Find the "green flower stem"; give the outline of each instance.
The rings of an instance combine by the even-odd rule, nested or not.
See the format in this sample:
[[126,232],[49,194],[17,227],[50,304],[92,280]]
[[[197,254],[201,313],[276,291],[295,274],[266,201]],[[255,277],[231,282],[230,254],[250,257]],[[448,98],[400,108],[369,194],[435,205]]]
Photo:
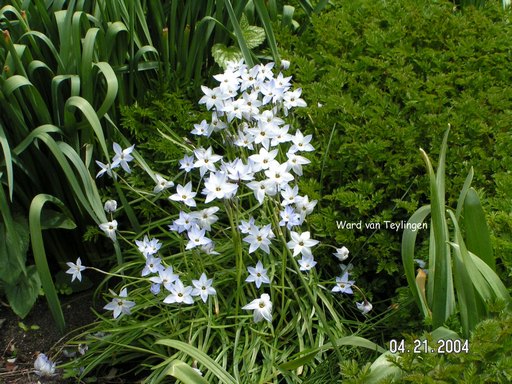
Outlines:
[[91,270],[93,270],[102,274],[107,275],[113,277],[118,277],[124,279],[128,279],[138,281],[146,281],[146,279],[145,278],[129,276],[121,274],[109,272],[107,272],[95,267],[91,267],[87,266],[86,269]]
[[[289,256],[288,258],[292,260],[292,264],[300,279],[302,284],[306,291],[315,309],[317,315],[324,328],[324,330],[331,341],[335,352],[339,361],[343,361],[343,357],[339,348],[337,344],[337,340],[332,332],[322,309],[317,302],[313,293],[298,264],[296,260],[291,253],[290,249],[286,247],[287,252]],[[280,231],[279,236],[283,244],[287,244],[286,240]]]
[[242,282],[242,274],[245,269],[245,265],[243,259],[243,251],[241,243],[240,235],[238,231],[236,223],[238,222],[237,212],[238,211],[231,206],[231,200],[225,200],[225,205],[226,211],[230,224],[232,237],[232,241],[236,258],[236,271],[237,275],[236,282],[236,296],[235,315],[238,315],[238,311],[240,307],[241,302]]

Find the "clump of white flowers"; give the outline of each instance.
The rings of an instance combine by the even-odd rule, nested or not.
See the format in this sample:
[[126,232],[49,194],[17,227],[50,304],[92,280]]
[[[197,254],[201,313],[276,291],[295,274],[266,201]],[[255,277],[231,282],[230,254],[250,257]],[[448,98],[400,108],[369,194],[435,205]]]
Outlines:
[[[243,281],[254,284],[257,290],[271,287],[273,275],[267,267],[277,239],[285,242],[279,245],[297,260],[298,269],[303,273],[310,273],[317,263],[314,257],[314,249],[319,243],[309,232],[301,229],[308,215],[312,213],[318,202],[299,192],[298,180],[303,174],[303,166],[311,162],[306,155],[314,150],[311,135],[306,135],[287,121],[291,111],[295,108],[306,107],[306,102],[301,98],[302,88],[292,89],[291,77],[280,73],[273,75],[274,63],[249,67],[243,61],[229,63],[225,72],[213,77],[219,84],[212,88],[201,86],[203,95],[198,102],[211,112],[211,117],[195,124],[191,132],[201,143],[215,137],[216,142],[221,143],[224,150],[223,155],[215,153],[213,146],[198,146],[183,156],[176,171],[184,178],[175,184],[163,175],[157,175],[153,195],[165,197],[178,211],[176,219],[168,225],[169,231],[183,242],[184,252],[198,252],[207,255],[216,255],[216,234],[226,234],[225,230],[215,231],[219,215],[227,214],[239,233],[247,258],[252,260]],[[216,295],[212,277],[208,279],[206,271],[202,271],[198,280],[192,280],[192,285],[187,285],[173,267],[159,256],[162,245],[158,239],[144,235],[144,239],[136,241],[136,246],[146,262],[141,274],[150,284],[150,292],[166,304],[189,305],[199,300],[207,303],[209,296]],[[115,142],[114,147],[115,155],[110,164],[97,163],[101,168],[97,177],[107,174],[113,177],[115,168],[120,167],[128,172],[134,146],[123,149]],[[269,293],[263,293],[241,309],[254,310],[254,321],[272,321],[272,303]],[[112,310],[115,318],[122,314],[129,314],[134,303],[125,299],[126,290],[104,308]],[[352,294],[353,281],[349,279],[349,270],[336,279],[336,285],[331,291]],[[261,206],[262,211],[269,207],[275,214],[256,215],[257,209],[250,209],[250,213],[239,211],[235,219],[229,211],[230,203],[238,208]],[[99,226],[109,238],[116,241],[117,221],[113,220]],[[345,246],[333,254],[341,262],[347,259],[349,252]],[[372,308],[366,300],[357,306],[364,314]],[[79,278],[79,267],[72,266],[69,273]],[[111,204],[104,209],[112,213],[116,208]]]

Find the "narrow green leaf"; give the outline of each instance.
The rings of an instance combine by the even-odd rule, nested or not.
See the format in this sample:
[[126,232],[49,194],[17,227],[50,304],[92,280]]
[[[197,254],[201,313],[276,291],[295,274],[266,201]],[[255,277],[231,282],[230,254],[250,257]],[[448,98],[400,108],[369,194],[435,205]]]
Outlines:
[[74,113],[76,109],[80,110],[94,132],[106,159],[110,157],[108,151],[102,127],[97,115],[95,111],[89,102],[83,98],[78,96],[72,96],[66,101],[65,110],[65,122],[68,127],[74,125],[75,123]]
[[494,271],[496,270],[496,264],[489,232],[484,212],[477,193],[472,187],[467,193],[464,202],[464,227],[466,231],[466,240],[468,250],[478,256]]
[[460,247],[454,247],[454,266],[453,271],[454,275],[455,287],[458,301],[458,305],[464,337],[469,337],[469,333],[476,325],[481,320],[477,303],[477,299],[471,278],[464,264],[464,257],[462,256]]
[[9,198],[12,203],[13,192],[14,188],[13,169],[13,161],[9,143],[2,124],[0,123],[0,144],[2,148],[3,152],[4,163],[6,168],[7,176],[7,182],[9,193]]
[[286,28],[292,28],[290,29],[295,30],[299,27],[297,23],[293,18],[295,10],[295,7],[294,7],[290,5],[284,5],[283,8],[282,16],[281,25]]
[[[294,357],[294,359],[278,366],[279,370],[288,371],[296,369],[310,362],[319,353],[333,348],[333,344],[329,342],[320,347],[314,348],[309,350],[303,351],[297,355],[301,357]],[[383,348],[367,339],[358,336],[353,335],[340,338],[336,341],[336,346],[348,346],[361,347],[382,353],[387,352]]]
[[465,198],[466,200],[466,195],[471,185],[472,179],[473,181],[474,172],[473,167],[471,167],[466,178],[462,189],[459,195],[459,196],[456,209],[456,219],[459,220],[461,215],[464,204]]
[[235,36],[236,36],[237,42],[243,55],[245,62],[249,67],[254,67],[254,62],[250,51],[245,40],[243,33],[236,15],[234,11],[230,0],[223,0],[223,3],[228,13],[231,24],[232,24]]
[[273,30],[271,21],[266,7],[263,0],[254,0],[254,3],[259,16],[266,34],[267,42],[269,46],[272,53],[273,59],[280,66],[280,56],[277,48],[277,44]]
[[[413,231],[411,226],[408,225],[404,230],[402,237],[401,254],[402,252],[402,261],[407,281],[414,298],[424,317],[429,319],[431,316],[431,312],[423,294],[422,293],[416,282],[414,263],[415,248],[418,231]],[[423,223],[431,211],[431,206],[427,205],[420,208],[415,212],[408,221],[408,223],[419,225]]]
[[66,216],[71,217],[70,213],[63,203],[58,199],[50,195],[44,194],[38,194],[32,201],[29,212],[29,221],[32,249],[37,270],[40,277],[42,286],[52,315],[60,332],[63,333],[65,328],[65,322],[60,303],[53,281],[52,275],[49,269],[48,262],[46,255],[42,234],[42,227],[41,218],[44,205],[49,201],[59,207]]
[[181,361],[172,361],[169,365],[168,370],[167,368],[166,374],[172,376],[185,384],[208,384],[208,382],[197,372],[191,367],[187,364]]
[[91,28],[87,30],[86,35],[83,40],[83,46],[81,60],[80,71],[80,75],[82,83],[82,91],[81,95],[93,105],[93,101],[94,93],[97,88],[92,80],[92,72],[94,59],[96,40],[100,31],[99,28]]
[[[19,38],[21,40],[26,39],[31,39],[35,41],[34,36],[38,39],[48,47],[54,58],[57,63],[57,68],[63,68],[64,64],[60,55],[57,49],[50,38],[45,34],[38,31],[29,31]],[[36,42],[37,46],[40,43]]]
[[[112,67],[108,63],[104,62],[99,62],[92,65],[98,69],[98,73],[101,73],[105,79],[106,89],[105,95],[102,103],[97,109],[96,115],[98,119],[101,119],[113,106],[118,93],[118,89],[119,89],[117,77]],[[95,131],[97,136],[100,141],[102,139],[98,136],[98,132]]]
[[455,298],[453,288],[453,278],[451,268],[451,262],[450,249],[447,243],[449,236],[445,212],[445,196],[444,175],[447,141],[449,129],[444,137],[440,152],[437,176],[434,172],[432,165],[428,156],[422,149],[420,151],[425,162],[430,182],[431,212],[431,235],[431,240],[435,248],[430,255],[429,265],[428,298],[431,299],[432,319],[434,328],[442,325],[449,316],[453,313],[455,306]]
[[50,122],[51,120],[50,112],[49,112],[43,99],[37,89],[33,85],[25,76],[15,75],[10,77],[5,81],[3,90],[6,98],[10,97],[16,91],[20,91],[25,88],[27,92],[26,94],[28,101],[32,106],[40,123],[44,124]]
[[[89,215],[99,224],[108,221],[105,214],[101,200],[101,197],[97,189],[96,183],[92,178],[87,168],[80,157],[71,146],[63,142],[58,142],[57,146],[61,153],[68,158],[80,177],[83,188],[84,197],[88,203],[83,207],[89,210],[88,211]],[[80,190],[80,194],[83,192],[75,176],[68,180],[75,190]]]
[[469,251],[469,255],[476,268],[481,274],[497,299],[502,300],[509,304],[511,301],[511,297],[509,292],[507,288],[503,283],[497,274],[483,261],[476,255]]
[[217,363],[210,357],[195,347],[187,343],[178,340],[166,339],[158,340],[157,339],[156,344],[165,345],[169,347],[180,351],[188,355],[194,359],[199,363],[204,366],[209,370],[224,384],[236,384],[236,380],[222,367]]

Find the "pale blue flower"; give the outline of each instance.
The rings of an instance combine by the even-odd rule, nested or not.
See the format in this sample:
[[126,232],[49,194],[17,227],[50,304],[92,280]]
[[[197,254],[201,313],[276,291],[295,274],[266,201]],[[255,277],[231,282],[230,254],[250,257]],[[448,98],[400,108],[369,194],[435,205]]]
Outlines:
[[160,268],[158,271],[158,276],[153,276],[149,278],[150,281],[157,284],[163,284],[166,289],[169,290],[171,289],[172,285],[175,281],[179,280],[179,276],[173,272],[173,270],[172,266],[170,266],[166,268]]
[[117,209],[117,201],[115,200],[107,200],[104,205],[104,208],[105,212],[110,213],[112,213],[116,211]]
[[289,249],[293,250],[293,257],[297,256],[300,252],[303,256],[308,256],[312,257],[311,247],[317,245],[319,241],[310,238],[310,232],[308,231],[301,233],[300,234],[294,231],[290,231],[291,240],[287,244]]
[[146,276],[150,274],[151,273],[158,273],[158,272],[162,267],[160,258],[156,258],[152,256],[148,256],[146,262],[146,264],[141,274],[142,276]]
[[200,296],[205,304],[209,295],[216,295],[216,290],[212,287],[213,279],[208,279],[205,273],[202,274],[198,280],[191,280],[194,287],[191,294],[193,296]]
[[182,202],[186,205],[191,207],[195,207],[196,205],[194,198],[196,196],[196,192],[192,192],[192,182],[190,181],[184,186],[178,184],[176,188],[176,193],[170,196],[169,195],[169,199],[175,201]]
[[82,278],[81,273],[81,272],[87,268],[81,264],[81,260],[79,257],[76,262],[76,264],[71,262],[67,262],[66,264],[67,264],[69,268],[66,272],[67,273],[72,275],[71,281],[73,282],[76,277],[80,282]]
[[249,253],[256,251],[257,249],[261,249],[268,254],[270,254],[270,250],[269,246],[271,242],[271,238],[273,238],[274,234],[271,229],[271,225],[269,224],[264,227],[260,228],[254,226],[249,233],[249,235],[242,240],[250,244]]
[[342,248],[337,248],[335,253],[332,254],[341,262],[347,259],[349,255],[349,250],[344,246],[340,247]]
[[354,283],[354,281],[352,280],[348,280],[349,276],[348,272],[346,272],[340,277],[336,277],[336,284],[333,289],[332,287],[332,292],[336,292],[349,294],[353,294],[352,288],[351,288]]
[[318,263],[310,256],[302,256],[302,258],[298,260],[298,264],[300,265],[300,270],[303,271],[309,271]]
[[44,353],[39,353],[35,361],[34,362],[34,366],[35,374],[41,377],[51,377],[55,375],[56,364],[49,359]]
[[[126,300],[127,294],[127,289],[123,288],[120,293],[118,297],[114,297],[111,302],[104,306],[104,309],[113,311],[113,316],[115,320],[118,317],[123,314],[130,315],[131,313],[131,308],[136,304],[132,301]],[[115,295],[115,293],[111,291],[112,294]]]
[[260,288],[261,284],[264,283],[270,283],[270,281],[267,275],[267,269],[264,268],[262,263],[259,260],[256,265],[256,267],[248,267],[247,269],[250,275],[246,278],[245,282],[254,282],[257,288]]
[[172,303],[176,303],[193,304],[193,300],[192,295],[193,288],[190,286],[184,286],[181,280],[178,279],[176,282],[171,285],[169,290],[170,294],[165,298],[163,302],[168,304]]
[[361,314],[366,314],[371,311],[373,307],[371,303],[366,300],[362,301],[364,302],[358,303],[357,301],[356,305],[359,311],[360,310],[363,313]]
[[253,317],[255,322],[257,323],[264,319],[268,321],[268,322],[272,322],[272,303],[268,294],[264,293],[259,299],[255,299],[250,303],[241,308],[247,310],[254,310]]
[[113,219],[113,221],[105,223],[99,225],[99,228],[104,231],[104,232],[112,241],[116,241],[116,232],[118,225],[117,221]]
[[113,175],[112,168],[110,164],[105,164],[97,160],[96,159],[96,164],[101,168],[99,172],[97,173],[96,178],[98,178],[102,176],[106,173],[108,176],[112,177]]
[[115,168],[120,165],[127,173],[131,172],[130,168],[128,164],[133,158],[132,154],[135,144],[123,150],[118,143],[113,143],[113,148],[115,153],[116,153],[113,159],[111,168]]

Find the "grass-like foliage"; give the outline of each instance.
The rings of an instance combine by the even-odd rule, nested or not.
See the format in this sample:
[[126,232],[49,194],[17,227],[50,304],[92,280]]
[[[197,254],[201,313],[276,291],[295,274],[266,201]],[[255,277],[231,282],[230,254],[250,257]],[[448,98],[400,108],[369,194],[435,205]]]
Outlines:
[[[168,374],[188,383],[204,382],[194,368],[199,370],[207,382],[244,383],[284,381],[291,383],[300,382],[327,356],[333,353],[341,360],[341,346],[356,346],[382,351],[377,345],[349,331],[345,324],[343,306],[357,308],[365,315],[373,309],[351,277],[351,270],[342,264],[336,279],[316,273],[314,253],[319,246],[336,249],[334,260],[346,260],[349,250],[329,244],[319,244],[307,227],[307,219],[317,203],[299,191],[298,182],[314,148],[310,143],[312,137],[294,128],[293,110],[306,106],[299,89],[292,89],[290,77],[273,73],[273,63],[251,67],[239,62],[231,62],[225,72],[215,76],[218,87],[202,87],[203,95],[200,101],[210,113],[210,117],[194,125],[191,138],[180,144],[189,151],[165,175],[157,173],[150,189],[132,189],[134,207],[141,202],[152,204],[159,213],[140,225],[142,230],[133,232],[113,201],[104,206],[112,217],[99,227],[109,238],[122,243],[124,261],[110,273],[109,283],[117,285],[107,296],[110,301],[104,308],[113,312],[99,314],[100,321],[76,343],[88,345],[88,352],[66,368],[83,367],[80,375],[84,376],[101,368],[122,365],[132,374],[143,375],[148,383],[162,382]],[[132,171],[134,146],[123,149],[118,145],[110,165],[102,164],[97,177],[109,177],[131,189],[124,176]],[[78,260],[67,272],[80,279],[83,267]],[[354,302],[350,295],[360,298],[360,302]],[[172,142],[180,139],[164,135]]]

